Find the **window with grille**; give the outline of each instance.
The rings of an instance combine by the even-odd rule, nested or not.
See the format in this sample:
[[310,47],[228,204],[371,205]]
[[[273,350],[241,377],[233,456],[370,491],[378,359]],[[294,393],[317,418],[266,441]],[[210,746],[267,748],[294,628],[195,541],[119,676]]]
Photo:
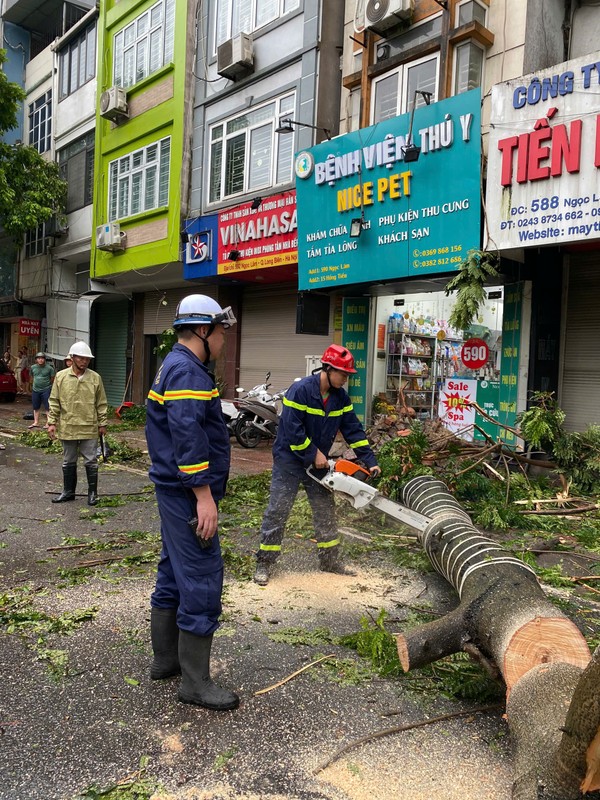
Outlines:
[[114,52],[113,85],[127,88],[139,82],[173,60],[175,20],[175,0],[161,0],[114,35]]
[[35,228],[29,230],[25,235],[25,258],[32,258],[39,255],[43,255],[49,242],[46,227],[47,223],[43,223]]
[[28,117],[29,127],[29,145],[33,146],[39,153],[43,153],[51,149],[52,119],[52,90],[48,90],[29,105],[29,113]]
[[70,213],[92,203],[93,195],[94,151],[94,132],[92,131],[73,142],[58,152],[58,160],[60,175],[67,184],[66,212]]
[[259,189],[268,188],[291,181],[294,146],[294,135],[278,135],[275,130],[282,116],[291,116],[295,108],[295,94],[293,93],[269,102],[211,127],[210,132],[209,203],[215,203],[232,196]]
[[217,6],[216,29],[216,46],[242,32],[249,34],[299,7],[301,0],[218,0]]
[[59,51],[58,57],[59,65],[59,101],[71,94],[96,76],[96,23],[88,27],[67,45]]
[[170,136],[134,151],[109,163],[109,222],[168,205],[170,160]]
[[439,63],[439,53],[415,61],[409,62],[374,79],[372,84],[371,125],[413,110],[413,103],[418,107],[426,103],[421,94],[414,96],[417,90],[431,93],[431,102],[435,102],[438,97]]
[[458,94],[481,86],[482,84],[484,57],[484,53],[483,49],[471,41],[469,41],[456,47],[455,50],[454,94]]

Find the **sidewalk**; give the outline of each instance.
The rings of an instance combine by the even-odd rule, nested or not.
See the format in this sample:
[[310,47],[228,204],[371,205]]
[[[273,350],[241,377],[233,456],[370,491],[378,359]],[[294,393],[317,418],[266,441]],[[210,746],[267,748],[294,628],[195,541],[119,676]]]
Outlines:
[[[271,441],[262,441],[255,449],[245,449],[238,444],[234,437],[231,437],[231,477],[236,477],[240,475],[255,475],[272,468]],[[23,419],[23,415],[32,411],[30,396],[17,396],[14,403],[0,402],[0,427],[16,435],[27,431],[31,421]],[[115,426],[109,433],[116,438],[123,440],[132,447],[141,450],[147,457],[147,446],[143,429],[118,431],[120,421],[114,417],[109,422],[110,427]],[[32,430],[42,430],[42,428]]]

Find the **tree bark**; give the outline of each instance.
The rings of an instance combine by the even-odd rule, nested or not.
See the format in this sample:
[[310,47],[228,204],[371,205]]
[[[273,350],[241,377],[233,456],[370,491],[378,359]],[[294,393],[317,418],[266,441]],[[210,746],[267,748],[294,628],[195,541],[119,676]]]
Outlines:
[[459,607],[444,618],[397,636],[399,658],[405,671],[424,665],[458,650],[468,650],[473,646],[496,664],[506,684],[508,721],[515,744],[515,763],[514,800],[572,800],[582,796],[580,786],[588,793],[600,788],[600,657],[596,654],[591,662],[588,645],[577,627],[546,598],[532,569],[492,540],[481,535],[442,482],[423,476],[409,481],[403,489],[403,501],[406,506],[430,518],[431,522],[419,538],[434,567],[456,590],[460,599]]

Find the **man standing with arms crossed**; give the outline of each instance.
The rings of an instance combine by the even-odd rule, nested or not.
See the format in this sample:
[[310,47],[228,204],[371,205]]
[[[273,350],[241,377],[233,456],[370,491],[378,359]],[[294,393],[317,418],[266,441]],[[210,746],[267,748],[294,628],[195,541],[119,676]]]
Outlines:
[[223,563],[217,534],[218,502],[224,495],[230,467],[230,442],[214,380],[207,363],[219,357],[225,342],[225,330],[237,322],[230,307],[222,309],[216,301],[205,295],[194,294],[186,297],[179,303],[173,325],[179,339],[159,369],[148,396],[146,435],[152,465],[149,474],[154,483],[161,521],[162,548],[154,591],[151,597],[151,637],[154,656],[150,674],[151,679],[163,679],[182,673],[178,697],[179,701],[214,710],[236,709],[240,701],[236,694],[214,683],[210,676],[210,658],[213,635],[219,626],[223,580]]
[[80,452],[84,460],[88,484],[88,505],[92,506],[97,503],[98,477],[98,463],[97,458],[98,436],[105,434],[107,421],[107,400],[101,376],[88,368],[93,355],[85,342],[77,341],[70,347],[69,356],[73,359],[71,368],[60,371],[54,381],[49,399],[48,432],[50,438],[60,438],[63,448],[63,492],[51,502],[60,503],[74,500],[77,481],[77,459]]

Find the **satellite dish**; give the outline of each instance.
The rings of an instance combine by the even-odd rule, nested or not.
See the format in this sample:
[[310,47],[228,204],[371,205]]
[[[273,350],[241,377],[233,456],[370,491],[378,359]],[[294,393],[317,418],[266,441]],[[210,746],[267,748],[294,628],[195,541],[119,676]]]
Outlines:
[[355,33],[362,33],[365,29],[365,6],[366,0],[356,0],[355,12],[354,21],[354,29]]

